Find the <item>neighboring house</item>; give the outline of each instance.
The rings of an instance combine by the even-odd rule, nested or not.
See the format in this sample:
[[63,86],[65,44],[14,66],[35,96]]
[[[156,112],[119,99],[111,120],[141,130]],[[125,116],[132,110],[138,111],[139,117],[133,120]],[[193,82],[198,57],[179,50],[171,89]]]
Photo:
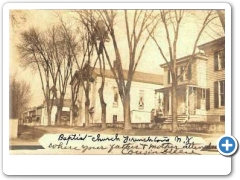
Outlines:
[[207,57],[208,55],[207,68],[207,86],[210,90],[210,106],[209,110],[207,113],[208,117],[208,121],[225,121],[225,37],[218,39],[198,46],[199,49],[204,51],[206,55]]
[[[184,67],[191,57],[192,56],[187,56],[177,59],[177,74],[180,75],[183,71],[184,73],[180,79],[177,90],[177,107],[178,121],[182,122],[191,121],[225,121],[225,50],[224,52],[225,44],[225,38],[221,38],[198,46],[200,50],[204,51],[204,53],[196,53],[193,61],[192,61],[184,72]],[[163,93],[163,102],[164,106],[163,111],[164,116],[168,118],[166,122],[171,122],[171,76],[170,72],[166,63],[161,65],[162,68],[164,68],[164,88],[158,89],[156,91],[157,94]]]
[[[160,75],[139,72],[135,72],[132,82],[130,96],[131,94],[131,123],[151,123],[151,113],[155,106],[155,89],[161,88],[163,83],[163,77]],[[124,123],[123,112],[123,108],[121,100],[119,95],[118,88],[111,70],[105,70],[104,100],[107,105],[106,114],[106,123]],[[100,89],[101,81],[100,70],[96,68],[93,73],[91,80],[90,97],[90,114],[89,123],[101,123],[101,106],[98,91],[99,87]],[[82,86],[79,87],[77,102],[75,106],[78,111],[76,119],[72,124],[80,126],[84,124],[85,120],[84,109],[85,99],[85,95]],[[77,82],[79,81],[78,74],[77,70],[71,82],[72,87],[75,87]],[[125,70],[123,71],[125,79],[127,77],[128,71]]]
[[44,111],[44,106],[42,105],[38,106],[37,106],[29,109],[23,112],[22,117],[22,121],[21,123],[25,124],[40,125],[43,119],[42,113],[43,115]]
[[[47,113],[46,108],[46,104],[44,101],[43,104],[39,106],[34,107],[23,112],[22,116],[23,122],[24,124],[37,125],[48,125]],[[65,99],[63,104],[63,108],[62,108],[60,124],[63,125],[69,125],[70,123],[70,114],[71,100],[69,99]],[[57,111],[58,100],[54,100],[53,103],[52,111],[51,112],[51,125],[55,125],[56,121],[56,117]]]

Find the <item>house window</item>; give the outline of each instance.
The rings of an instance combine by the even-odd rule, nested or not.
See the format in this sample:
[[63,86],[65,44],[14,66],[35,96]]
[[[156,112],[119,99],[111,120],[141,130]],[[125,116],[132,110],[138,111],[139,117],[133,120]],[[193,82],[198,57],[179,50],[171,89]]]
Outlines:
[[225,69],[225,50],[223,50],[225,49],[214,52],[214,67],[215,71]]
[[113,115],[113,123],[117,123],[117,115]]
[[201,109],[208,110],[210,109],[210,89],[198,88],[197,89],[197,109]]
[[221,107],[225,106],[225,80],[221,80],[223,81],[218,81],[214,82],[214,104],[215,108]]
[[139,101],[138,106],[139,104],[139,110],[143,110],[144,108],[144,92],[145,91],[141,90],[139,92]]
[[220,106],[225,106],[225,81],[219,81],[219,96]]
[[113,107],[118,107],[118,88],[117,87],[113,87]]

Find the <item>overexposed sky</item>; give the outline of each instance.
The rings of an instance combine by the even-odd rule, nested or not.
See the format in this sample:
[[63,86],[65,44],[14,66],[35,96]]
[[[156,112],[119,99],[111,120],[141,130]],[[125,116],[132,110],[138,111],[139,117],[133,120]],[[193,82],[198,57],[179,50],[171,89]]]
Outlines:
[[[33,72],[29,69],[23,69],[19,63],[19,56],[16,50],[16,46],[19,42],[21,32],[32,27],[36,27],[43,31],[55,24],[59,22],[59,20],[56,16],[56,12],[60,12],[57,10],[27,10],[24,12],[26,15],[26,22],[19,20],[21,22],[15,26],[10,25],[10,41],[11,45],[10,50],[10,74],[18,73],[18,77],[25,80],[31,84],[32,96],[31,106],[33,106],[41,104],[43,100],[43,96],[40,79],[38,74]],[[177,53],[177,58],[190,54],[192,51],[194,42],[199,31],[200,25],[206,13],[202,10],[196,10],[185,14],[180,28]],[[143,53],[143,55],[137,69],[139,71],[148,73],[163,74],[163,72],[159,65],[164,62],[154,42],[150,39]],[[124,67],[127,69],[128,65],[128,49],[126,31],[123,11],[119,11],[116,19],[115,32]],[[219,38],[223,33],[222,29],[220,26],[220,22],[217,17],[204,32],[201,37],[198,44],[200,44]],[[162,23],[159,23],[157,28],[155,34],[159,43],[163,49],[166,56],[168,56],[168,44],[167,44],[165,31]],[[73,21],[74,13],[65,9],[64,11],[61,11],[65,21],[72,26],[74,26],[75,21]],[[107,46],[112,60],[116,59],[112,46],[112,41]],[[129,18],[132,19],[132,12],[129,12]],[[66,97],[70,99],[70,91]]]

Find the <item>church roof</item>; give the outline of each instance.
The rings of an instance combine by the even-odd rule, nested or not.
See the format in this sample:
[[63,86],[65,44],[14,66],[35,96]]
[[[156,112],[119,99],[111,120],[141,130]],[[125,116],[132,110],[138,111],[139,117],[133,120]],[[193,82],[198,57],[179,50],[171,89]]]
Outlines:
[[[137,71],[135,71],[133,78],[133,82],[139,82],[152,84],[163,85],[163,75],[154,74],[150,73],[146,73]],[[105,71],[105,76],[106,78],[110,78],[114,79],[114,76],[111,70],[107,69]],[[100,77],[100,70],[99,68],[95,68],[94,71],[98,77],[99,75]],[[123,74],[125,79],[127,79],[128,71],[129,70],[123,70]]]

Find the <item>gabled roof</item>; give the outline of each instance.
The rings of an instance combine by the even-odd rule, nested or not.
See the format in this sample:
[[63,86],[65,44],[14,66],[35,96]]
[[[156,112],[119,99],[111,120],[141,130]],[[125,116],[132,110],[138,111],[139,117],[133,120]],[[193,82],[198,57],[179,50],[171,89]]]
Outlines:
[[[63,102],[63,107],[70,107],[71,105],[71,99],[64,99]],[[53,106],[58,106],[59,100],[60,99],[54,99],[53,102]],[[44,99],[43,106],[44,108],[46,106],[46,102]]]
[[208,42],[198,46],[198,47],[200,50],[204,50],[210,47],[217,45],[221,45],[225,43],[225,37],[221,37],[223,38],[216,39],[212,41]]
[[[138,72],[140,71],[135,71],[133,78],[134,83],[135,82],[139,82],[152,84],[163,85],[163,75],[159,75],[150,73]],[[114,76],[111,70],[107,69],[105,71],[105,77],[108,78],[114,79]],[[124,79],[127,79],[128,74],[128,70],[123,70]],[[95,68],[94,72],[95,72],[97,76],[100,76],[100,70],[99,68]]]
[[[71,99],[64,99],[63,102],[63,107],[71,107]],[[58,106],[59,100],[60,99],[54,99],[53,104],[53,106]]]

